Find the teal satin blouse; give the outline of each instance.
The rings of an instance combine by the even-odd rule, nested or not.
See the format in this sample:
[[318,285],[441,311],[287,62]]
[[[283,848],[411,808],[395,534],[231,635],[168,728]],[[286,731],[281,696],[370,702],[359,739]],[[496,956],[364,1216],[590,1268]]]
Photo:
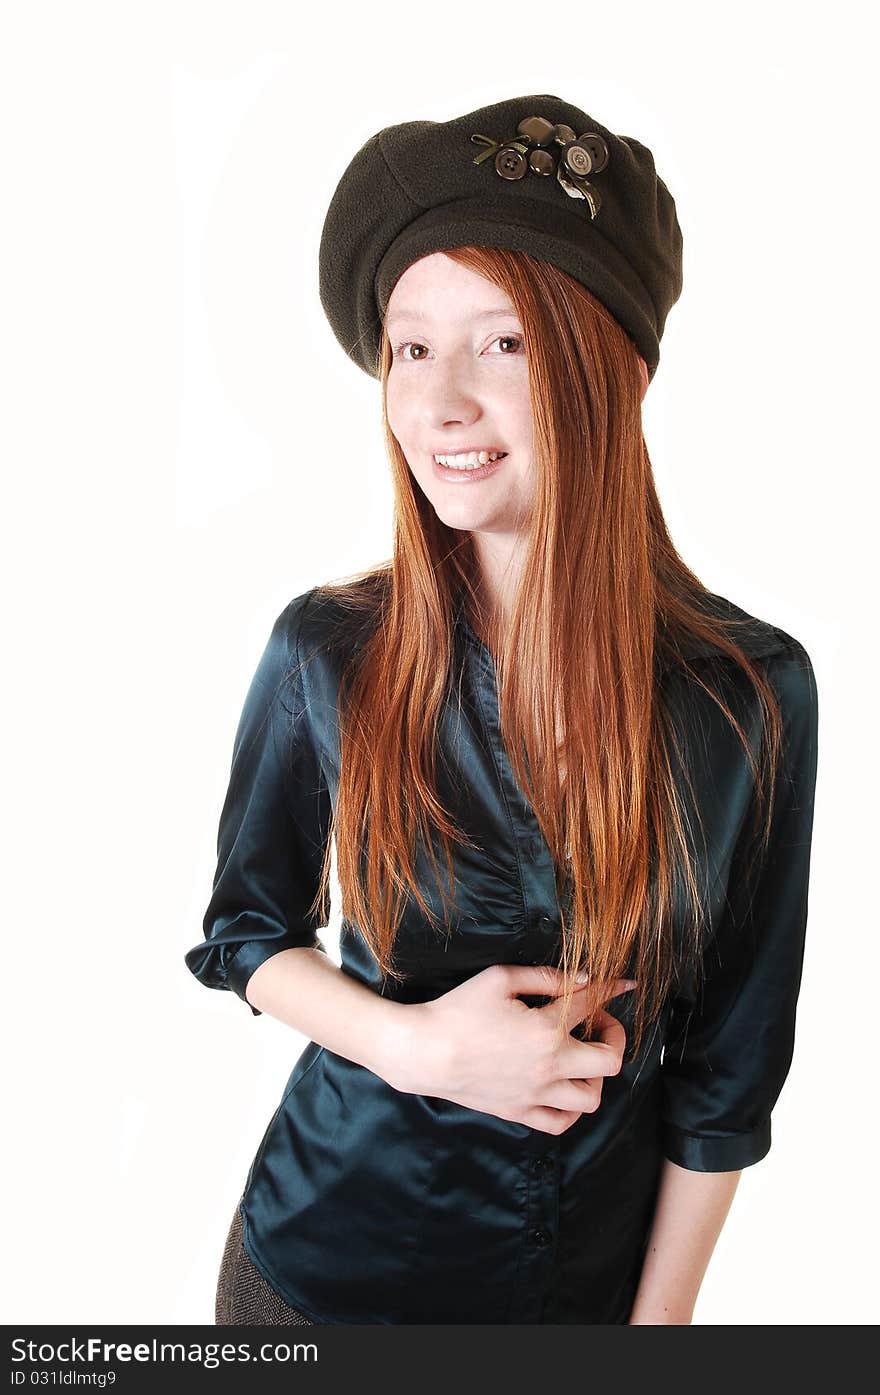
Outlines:
[[[311,1042],[297,1060],[249,1170],[242,1198],[244,1246],[257,1268],[288,1304],[321,1324],[625,1324],[634,1300],[664,1157],[695,1171],[735,1171],[761,1160],[770,1148],[770,1115],[790,1068],[805,935],[817,751],[817,693],[811,660],[801,644],[778,628],[750,617],[747,652],[761,660],[782,706],[785,744],[769,854],[746,876],[745,833],[751,822],[752,779],[742,747],[718,708],[678,664],[664,665],[658,674],[679,723],[707,837],[694,850],[709,911],[705,982],[698,996],[681,980],[637,1058],[603,1081],[601,1104],[558,1137],[436,1098],[397,1092],[371,1071]],[[290,946],[325,947],[306,913],[315,891],[340,776],[336,704],[342,662],[357,638],[347,631],[337,605],[316,588],[292,600],[277,619],[249,689],[235,739],[229,784],[219,823],[217,871],[203,923],[204,940],[186,952],[185,964],[202,984],[244,997],[249,977],[266,958]],[[532,809],[515,781],[501,737],[492,656],[458,610],[454,630],[457,672],[441,727],[440,795],[481,851],[456,849],[456,923],[448,940],[430,931],[416,902],[409,903],[398,941],[399,963],[409,979],[384,991],[403,1002],[435,998],[493,963],[557,963],[559,948],[559,907],[552,859]],[[341,922],[342,969],[377,992],[382,980],[357,926]],[[686,658],[728,667],[731,684],[745,684],[739,670],[716,651],[691,647]],[[632,994],[608,1004],[626,1027]],[[425,896],[438,914],[441,904],[425,863]],[[721,613],[745,617],[743,610],[716,596]]]

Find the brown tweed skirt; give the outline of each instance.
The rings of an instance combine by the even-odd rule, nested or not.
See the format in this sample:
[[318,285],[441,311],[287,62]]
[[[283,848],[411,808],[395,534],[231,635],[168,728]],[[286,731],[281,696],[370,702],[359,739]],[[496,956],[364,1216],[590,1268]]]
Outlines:
[[242,1243],[242,1220],[240,1208],[236,1207],[221,1260],[215,1307],[215,1325],[315,1325],[313,1321],[287,1305],[282,1298],[267,1282],[253,1264]]

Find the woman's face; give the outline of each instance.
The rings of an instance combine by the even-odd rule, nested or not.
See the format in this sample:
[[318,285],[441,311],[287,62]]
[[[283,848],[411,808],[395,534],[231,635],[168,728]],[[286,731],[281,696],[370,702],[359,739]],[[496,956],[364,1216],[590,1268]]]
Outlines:
[[[440,519],[453,529],[512,534],[523,528],[528,517],[534,482],[532,414],[522,326],[507,295],[488,280],[437,251],[411,264],[396,283],[388,302],[385,325],[394,351],[386,389],[388,421],[412,473]],[[439,463],[434,456],[483,451],[506,453],[499,463],[478,469],[456,468]]]

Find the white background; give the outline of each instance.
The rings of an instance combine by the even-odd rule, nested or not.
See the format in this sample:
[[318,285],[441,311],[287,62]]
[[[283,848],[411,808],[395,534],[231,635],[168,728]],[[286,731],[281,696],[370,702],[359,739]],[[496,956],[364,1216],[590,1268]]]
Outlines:
[[[391,491],[380,431],[380,387],[345,358],[319,307],[316,256],[325,209],[348,160],[376,129],[416,117],[440,120],[521,93],[556,93],[652,148],[684,230],[684,294],[670,314],[643,421],[663,505],[678,549],[707,586],[800,638],[814,661],[820,697],[820,751],[807,948],[794,1065],[774,1115],[772,1152],[744,1174],[696,1307],[697,1324],[875,1322],[877,934],[876,587],[876,108],[868,104],[874,76],[865,5],[635,3],[536,12],[531,4],[352,7],[246,3],[154,3],[7,5],[0,37],[3,436],[5,989],[4,1322],[211,1323],[219,1255],[249,1165],[304,1039],[229,994],[208,992],[184,968],[183,953],[201,938],[235,722],[273,620],[294,595],[390,555]],[[324,943],[338,955],[335,914]]]

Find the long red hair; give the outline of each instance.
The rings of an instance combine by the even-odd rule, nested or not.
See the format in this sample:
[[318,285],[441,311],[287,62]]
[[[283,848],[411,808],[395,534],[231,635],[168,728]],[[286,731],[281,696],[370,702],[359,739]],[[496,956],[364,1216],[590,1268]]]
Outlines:
[[[672,930],[675,887],[684,888],[689,907],[684,950],[698,978],[704,920],[670,753],[675,740],[657,681],[657,662],[694,638],[713,644],[743,669],[756,694],[762,719],[758,759],[736,713],[700,670],[680,661],[723,711],[748,754],[768,837],[781,741],[781,715],[767,679],[736,640],[736,622],[710,615],[700,600],[710,594],[677,554],[664,521],[642,430],[640,364],[632,342],[597,298],[564,271],[524,253],[495,247],[460,247],[445,252],[507,293],[523,326],[534,424],[536,484],[521,585],[505,632],[494,630],[471,583],[477,564],[471,536],[443,524],[416,483],[388,423],[386,388],[393,353],[383,329],[379,359],[385,435],[395,494],[393,557],[376,568],[320,590],[373,620],[346,674],[340,699],[341,775],[333,821],[343,916],[358,926],[385,974],[400,979],[393,952],[404,896],[411,893],[430,922],[438,923],[413,874],[416,839],[428,850],[436,873],[435,840],[440,844],[454,897],[453,843],[471,844],[437,797],[434,761],[438,717],[452,681],[452,628],[456,595],[464,596],[473,625],[485,639],[495,661],[502,734],[515,776],[535,811],[557,868],[566,1002],[578,971],[606,983],[635,967],[634,1052],[674,983],[677,964]],[[326,917],[331,856],[328,848],[315,908]],[[594,1030],[595,999],[585,1007],[585,1035]]]

